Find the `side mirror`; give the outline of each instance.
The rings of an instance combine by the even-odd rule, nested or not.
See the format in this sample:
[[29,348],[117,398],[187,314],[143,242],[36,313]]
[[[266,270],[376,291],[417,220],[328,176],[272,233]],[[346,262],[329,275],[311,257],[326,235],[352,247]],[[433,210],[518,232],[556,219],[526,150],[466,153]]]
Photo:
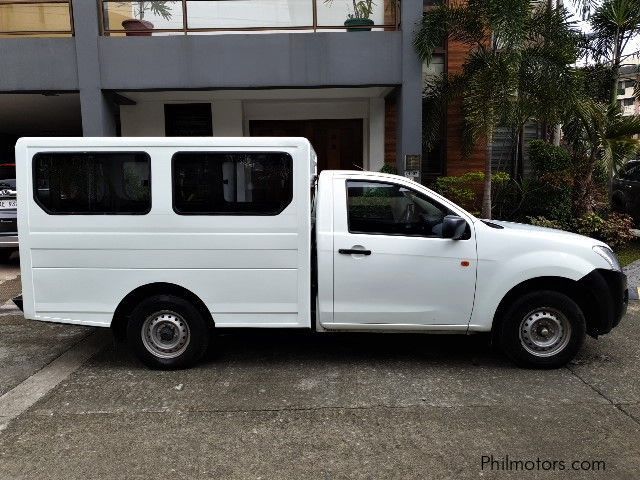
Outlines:
[[464,237],[467,226],[467,222],[462,218],[456,215],[448,215],[444,217],[442,225],[442,232],[441,237],[454,240],[459,240]]

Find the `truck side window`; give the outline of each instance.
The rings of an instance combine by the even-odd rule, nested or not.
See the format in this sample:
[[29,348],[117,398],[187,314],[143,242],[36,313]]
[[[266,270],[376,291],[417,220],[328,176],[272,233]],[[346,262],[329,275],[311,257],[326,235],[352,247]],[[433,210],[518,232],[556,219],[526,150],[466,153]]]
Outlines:
[[173,206],[176,213],[184,215],[278,215],[291,203],[293,195],[293,162],[290,154],[277,152],[254,153],[234,152],[230,153],[216,152],[179,152],[173,155],[172,164],[173,190]]
[[426,197],[421,194],[401,185],[383,182],[355,181],[347,181],[347,203],[349,232],[354,233],[405,235],[435,237],[439,237],[442,223],[445,216],[451,213],[447,208]]
[[133,215],[146,214],[151,210],[150,157],[146,152],[45,152],[34,155],[33,166],[34,195],[36,203],[47,213],[53,215],[117,215],[128,214]]

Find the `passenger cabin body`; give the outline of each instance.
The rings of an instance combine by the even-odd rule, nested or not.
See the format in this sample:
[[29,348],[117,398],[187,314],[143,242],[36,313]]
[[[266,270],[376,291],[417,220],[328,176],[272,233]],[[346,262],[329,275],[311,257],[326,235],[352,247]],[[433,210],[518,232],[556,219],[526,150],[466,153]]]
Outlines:
[[311,188],[316,172],[316,155],[307,139],[298,138],[42,138],[21,139],[16,145],[19,231],[24,313],[28,319],[108,327],[120,303],[139,288],[160,283],[171,284],[194,294],[207,307],[217,327],[311,327]]

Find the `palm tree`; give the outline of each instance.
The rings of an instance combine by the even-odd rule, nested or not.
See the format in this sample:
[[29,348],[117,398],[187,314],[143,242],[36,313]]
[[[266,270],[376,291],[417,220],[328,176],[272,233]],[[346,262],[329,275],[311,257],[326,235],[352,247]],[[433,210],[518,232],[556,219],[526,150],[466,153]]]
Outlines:
[[455,99],[461,99],[463,126],[464,152],[468,153],[481,142],[487,145],[483,191],[482,216],[491,219],[491,139],[497,126],[511,126],[518,132],[527,120],[534,118],[556,124],[571,95],[567,95],[567,87],[574,84],[574,73],[570,66],[577,59],[577,34],[571,27],[566,10],[540,3],[533,0],[479,0],[457,1],[453,0],[426,13],[414,42],[419,57],[429,65],[436,47],[445,39],[462,43],[469,48],[460,74],[447,74],[427,82],[424,94],[426,105],[432,107],[425,110],[425,145],[428,149],[439,135],[447,105]]
[[599,167],[606,169],[610,186],[613,173],[640,150],[640,140],[633,136],[640,134],[640,116],[623,116],[620,109],[617,105],[605,104],[589,99],[583,99],[574,103],[574,107],[568,112],[569,116],[564,126],[565,136],[574,160],[574,165],[579,171],[575,176],[576,183],[575,214],[579,217],[588,213],[592,213],[595,203],[594,198],[596,190],[594,176]]
[[593,32],[589,35],[585,50],[587,61],[594,60],[596,64],[601,65],[611,70],[612,85],[610,87],[610,100],[612,104],[617,103],[617,92],[620,68],[626,59],[639,52],[624,52],[631,40],[640,35],[640,0],[605,0],[596,7],[589,19],[589,23]]

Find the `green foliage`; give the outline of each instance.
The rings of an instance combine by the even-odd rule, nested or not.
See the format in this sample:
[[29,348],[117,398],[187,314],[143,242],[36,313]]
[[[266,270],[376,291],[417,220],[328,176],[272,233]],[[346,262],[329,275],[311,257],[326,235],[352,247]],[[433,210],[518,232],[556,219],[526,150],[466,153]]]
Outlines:
[[[372,0],[352,0],[352,11],[354,12],[348,14],[348,19],[369,19],[373,13],[376,3]],[[334,0],[324,0],[324,4],[332,4]],[[391,1],[391,5],[395,5],[395,1]]]
[[550,228],[560,229],[570,231],[603,241],[613,248],[617,248],[624,247],[636,237],[630,232],[633,227],[633,219],[628,215],[616,213],[610,213],[606,215],[600,215],[596,213],[590,213],[573,220],[564,221],[549,219],[541,216],[537,217],[529,217],[530,224]]
[[571,158],[568,151],[564,148],[553,145],[541,140],[534,140],[529,143],[529,156],[532,167],[535,174],[543,174],[555,172],[564,172],[571,168]]
[[535,140],[530,143],[529,155],[532,167],[532,174],[530,178],[523,182],[523,188],[522,209],[525,216],[542,217],[552,221],[567,222],[572,216],[573,181],[571,170],[571,158],[567,150],[562,147],[552,145],[539,140]]
[[393,174],[397,174],[397,168],[393,165],[386,163],[385,163],[380,170],[381,173]]
[[[437,178],[434,189],[439,193],[472,213],[477,214],[480,209],[478,192],[482,192],[482,187],[485,177],[484,172],[469,172],[459,176],[446,176]],[[498,188],[510,181],[510,176],[503,172],[497,172],[491,176],[493,184]]]
[[[148,11],[155,15],[159,16],[166,20],[170,20],[172,17],[172,6],[171,8],[172,1],[152,0],[148,0],[144,1],[140,1],[134,2],[134,9],[135,15],[138,19],[143,20],[146,12]],[[128,2],[122,2],[119,6],[129,6],[132,4]]]
[[[531,0],[468,0],[464,2],[449,2],[426,11],[413,43],[420,58],[428,64],[445,38],[464,44],[468,49],[460,73],[428,79],[424,92],[423,139],[426,148],[431,148],[437,142],[448,105],[456,99],[461,102],[463,153],[468,156],[478,145],[490,142],[496,127],[507,126],[518,132],[527,121],[533,119],[553,125],[559,123],[563,114],[571,103],[579,81],[572,64],[578,59],[580,36],[571,23],[568,12],[562,7],[551,7],[548,3]],[[491,185],[488,181],[484,190],[483,216],[491,215]]]

